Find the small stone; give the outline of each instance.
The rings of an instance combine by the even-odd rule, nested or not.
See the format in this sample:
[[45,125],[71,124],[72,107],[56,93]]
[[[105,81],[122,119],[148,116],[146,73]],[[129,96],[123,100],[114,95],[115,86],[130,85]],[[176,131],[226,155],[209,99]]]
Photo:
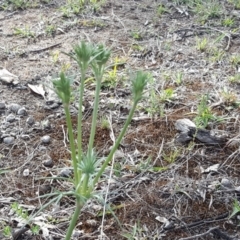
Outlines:
[[59,174],[58,176],[60,177],[69,178],[72,172],[70,169],[64,168],[66,169],[62,169]]
[[6,117],[6,121],[10,123],[15,121],[15,115],[11,114],[10,114]]
[[53,167],[53,160],[52,159],[48,159],[44,161],[43,164],[45,167],[49,167],[49,168]]
[[221,180],[221,183],[222,187],[231,189],[232,187],[233,189],[233,185],[228,179],[224,178]]
[[3,141],[6,145],[7,144],[13,144],[15,138],[10,136],[6,137],[3,139]]
[[20,136],[21,139],[26,140],[30,140],[30,136],[26,134],[24,134]]
[[0,109],[5,109],[6,107],[6,106],[5,102],[0,102]]
[[49,185],[43,185],[39,186],[39,191],[35,194],[39,195],[43,195],[50,192],[51,190],[51,186]]
[[42,137],[41,140],[42,143],[46,144],[50,143],[51,139],[52,138],[48,135],[46,135]]
[[21,115],[22,116],[27,115],[27,112],[25,108],[24,107],[20,108],[17,112],[17,115]]
[[9,108],[12,112],[17,113],[18,111],[21,107],[19,104],[13,103],[9,106]]
[[240,193],[240,186],[239,186],[235,188],[235,191]]
[[23,176],[26,176],[24,177],[29,176],[29,171],[30,173],[29,169],[25,169],[23,172]]
[[28,123],[26,124],[32,125],[36,122],[35,121],[33,117],[34,116],[29,116],[26,121]]

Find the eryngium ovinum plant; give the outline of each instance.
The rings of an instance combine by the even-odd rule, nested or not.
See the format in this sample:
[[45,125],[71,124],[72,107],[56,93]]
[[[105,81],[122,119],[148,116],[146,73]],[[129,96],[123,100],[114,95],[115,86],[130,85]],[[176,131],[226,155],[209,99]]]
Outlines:
[[[148,74],[140,71],[139,70],[131,80],[132,86],[132,93],[133,97],[132,106],[127,119],[117,139],[108,156],[100,159],[94,150],[94,139],[96,130],[96,126],[102,78],[106,68],[106,64],[110,56],[110,51],[103,45],[94,45],[84,42],[82,42],[74,47],[74,54],[70,56],[77,62],[81,73],[81,78],[79,92],[79,104],[77,134],[77,141],[75,141],[73,131],[71,117],[69,109],[71,98],[71,85],[72,81],[62,71],[59,79],[53,81],[54,88],[59,98],[61,99],[65,113],[68,131],[72,163],[74,171],[73,181],[74,185],[71,194],[75,196],[76,202],[76,207],[70,222],[65,239],[68,240],[70,239],[81,211],[81,210],[88,199],[96,197],[95,188],[101,176],[112,159],[114,154],[118,147],[131,121],[138,102],[141,100],[144,88],[147,82]],[[84,83],[86,71],[90,68],[93,72],[96,83],[95,95],[90,136],[87,151],[83,153],[82,144],[82,110],[84,90]]]

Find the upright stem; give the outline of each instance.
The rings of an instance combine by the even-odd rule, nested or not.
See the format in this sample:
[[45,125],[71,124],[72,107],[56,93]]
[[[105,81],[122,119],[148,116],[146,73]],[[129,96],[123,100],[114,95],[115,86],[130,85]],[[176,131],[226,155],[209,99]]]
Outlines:
[[78,149],[78,164],[82,159],[82,110],[83,102],[84,86],[85,76],[86,70],[82,68],[81,71],[81,79],[80,88],[79,103],[78,120],[78,130],[77,128],[78,133],[77,137]]
[[72,235],[72,233],[74,229],[79,216],[82,208],[83,206],[83,204],[79,197],[76,197],[76,207],[73,215],[72,216],[72,220],[71,218],[70,224],[67,231],[66,235],[65,240],[70,240]]
[[77,184],[79,181],[79,176],[77,170],[77,166],[76,151],[74,142],[74,138],[72,125],[71,118],[68,105],[64,105],[64,110],[65,112],[67,125],[69,138],[71,154],[72,159],[73,163],[74,172],[75,182],[75,186],[77,186]]
[[98,74],[95,74],[96,82],[95,98],[94,101],[94,108],[92,118],[92,123],[90,136],[88,148],[88,151],[91,151],[93,147],[94,140],[96,129],[97,115],[99,103],[99,99],[101,84],[101,82],[103,74],[103,69],[100,69],[98,72]]
[[125,123],[123,128],[116,141],[114,146],[112,148],[108,156],[103,164],[101,168],[98,172],[93,182],[93,187],[96,184],[103,173],[105,169],[109,163],[112,159],[113,156],[115,152],[119,146],[124,135],[131,121],[137,105],[137,101],[135,101],[131,110]]

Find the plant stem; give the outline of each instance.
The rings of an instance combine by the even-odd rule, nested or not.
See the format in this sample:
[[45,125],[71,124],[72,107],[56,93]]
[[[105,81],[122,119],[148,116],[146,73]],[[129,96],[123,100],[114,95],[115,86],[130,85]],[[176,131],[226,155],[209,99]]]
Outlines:
[[81,201],[79,197],[76,197],[76,208],[73,215],[71,220],[66,235],[65,240],[70,240],[72,235],[72,233],[74,229],[79,216],[82,208],[83,207],[83,203]]
[[96,80],[96,88],[95,92],[94,107],[92,118],[92,122],[90,138],[89,140],[88,151],[91,152],[93,147],[94,140],[96,129],[97,116],[99,101],[100,90],[101,86],[101,82],[103,74],[103,69],[100,69],[98,72],[98,74],[95,74]]
[[131,121],[137,105],[137,101],[135,101],[131,110],[125,123],[123,128],[116,141],[114,146],[112,148],[108,156],[103,164],[101,168],[98,172],[95,178],[94,179],[93,184],[93,188],[103,173],[105,169],[109,163],[112,159],[113,156],[119,145],[120,144],[123,137]]
[[76,187],[79,181],[79,177],[77,169],[77,165],[76,152],[74,141],[73,131],[71,118],[68,105],[64,104],[64,110],[65,112],[67,125],[69,138],[71,154],[73,164],[74,172],[75,181],[75,185]]
[[[78,120],[78,135],[77,139],[78,147],[78,162],[79,164],[82,159],[82,111],[83,101],[84,87],[85,75],[86,71],[85,69],[81,69],[81,79],[80,90],[79,103]],[[80,177],[80,172],[79,174],[79,179]]]

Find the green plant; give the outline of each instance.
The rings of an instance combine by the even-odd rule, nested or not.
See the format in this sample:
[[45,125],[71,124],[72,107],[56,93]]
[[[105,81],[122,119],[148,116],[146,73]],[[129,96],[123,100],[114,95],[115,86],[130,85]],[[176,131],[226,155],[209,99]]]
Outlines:
[[174,91],[175,93],[174,89],[170,88],[166,88],[168,89],[163,90],[161,94],[160,95],[160,102],[164,102],[169,101],[174,97]]
[[238,73],[233,76],[230,76],[229,79],[230,82],[233,83],[240,83],[240,74]]
[[157,9],[157,14],[159,17],[163,16],[161,15],[165,13],[169,11],[167,9],[164,5],[160,4]]
[[26,220],[29,216],[28,212],[26,212],[28,211],[24,209],[16,202],[15,202],[11,204],[11,209],[20,217]]
[[132,31],[131,34],[132,38],[136,40],[141,40],[142,38],[142,36],[140,32],[138,31]]
[[240,64],[240,55],[233,55],[230,57],[230,61],[232,65],[236,66]]
[[102,117],[101,120],[101,128],[104,129],[110,129],[110,124],[108,119],[104,117]]
[[197,50],[201,51],[202,52],[206,50],[207,48],[208,43],[208,39],[204,37],[203,39],[197,38],[196,39],[196,46]]
[[240,0],[229,0],[227,1],[231,3],[232,5],[233,3],[234,8],[236,9],[240,9]]
[[222,60],[225,55],[225,51],[220,49],[216,47],[214,47],[210,49],[210,60],[213,62],[218,62]]
[[14,28],[14,33],[15,35],[19,35],[23,37],[24,38],[30,37],[34,37],[35,33],[30,30],[29,26],[25,26],[24,28]]
[[240,103],[236,100],[238,100],[238,96],[234,92],[230,91],[225,87],[222,91],[221,94],[226,105],[227,103],[228,107],[229,105],[238,107]]
[[237,199],[235,199],[233,205],[233,210],[229,217],[229,219],[230,219],[237,214],[240,213],[240,205]]
[[210,107],[208,107],[208,96],[207,94],[202,96],[199,105],[197,107],[197,115],[194,119],[195,123],[196,123],[197,127],[201,127],[206,128],[209,122],[209,121],[213,120],[217,120],[217,116],[216,118],[211,111]]
[[170,153],[164,153],[163,155],[163,159],[169,163],[170,164],[175,162],[179,155],[179,150],[177,149],[172,150],[174,151],[170,151]]
[[53,35],[56,31],[56,26],[52,25],[47,25],[45,29],[47,35]]
[[74,47],[74,55],[70,55],[78,64],[81,74],[81,78],[79,96],[79,109],[82,109],[83,102],[84,84],[86,72],[90,66],[95,78],[96,84],[94,104],[91,128],[89,141],[87,151],[83,153],[82,142],[82,111],[78,111],[77,143],[77,147],[76,147],[69,108],[71,96],[71,80],[64,75],[63,71],[60,75],[60,79],[54,80],[53,83],[56,92],[63,104],[67,124],[72,162],[74,173],[74,180],[73,178],[74,189],[69,194],[75,195],[76,203],[75,211],[71,219],[70,224],[65,239],[69,240],[71,236],[82,208],[88,199],[99,196],[94,191],[97,183],[111,160],[121,141],[130,123],[138,103],[141,100],[144,88],[147,83],[148,74],[140,71],[133,75],[131,81],[132,85],[133,103],[132,108],[126,121],[116,141],[109,154],[106,158],[98,158],[93,146],[96,129],[100,90],[103,76],[106,64],[110,56],[110,51],[102,45],[96,46],[82,42],[80,44]]
[[183,79],[183,74],[184,76],[183,72],[178,72],[176,73],[175,74],[173,78],[175,83],[176,82],[177,85],[180,85],[182,83]]
[[107,73],[103,79],[103,86],[108,87],[114,87],[116,85],[117,81],[117,67],[119,62],[119,58],[117,56],[114,60],[113,68],[112,70],[107,72]]
[[234,19],[226,17],[226,18],[222,20],[222,25],[226,27],[231,27],[234,23]]
[[[11,208],[16,214],[16,215],[26,221],[26,223],[31,221],[28,211],[26,210],[22,207],[16,202],[15,202],[11,204]],[[33,235],[37,235],[39,233],[40,229],[41,228],[37,225],[33,224],[30,227],[30,229],[33,234]]]
[[3,229],[3,233],[4,237],[8,237],[7,238],[12,236],[11,231],[11,227],[9,226],[5,226]]
[[134,226],[129,226],[130,230],[125,230],[121,235],[127,239],[130,240],[142,239],[142,236],[144,231],[142,227],[141,228],[140,223],[138,219],[137,223],[134,224]]

